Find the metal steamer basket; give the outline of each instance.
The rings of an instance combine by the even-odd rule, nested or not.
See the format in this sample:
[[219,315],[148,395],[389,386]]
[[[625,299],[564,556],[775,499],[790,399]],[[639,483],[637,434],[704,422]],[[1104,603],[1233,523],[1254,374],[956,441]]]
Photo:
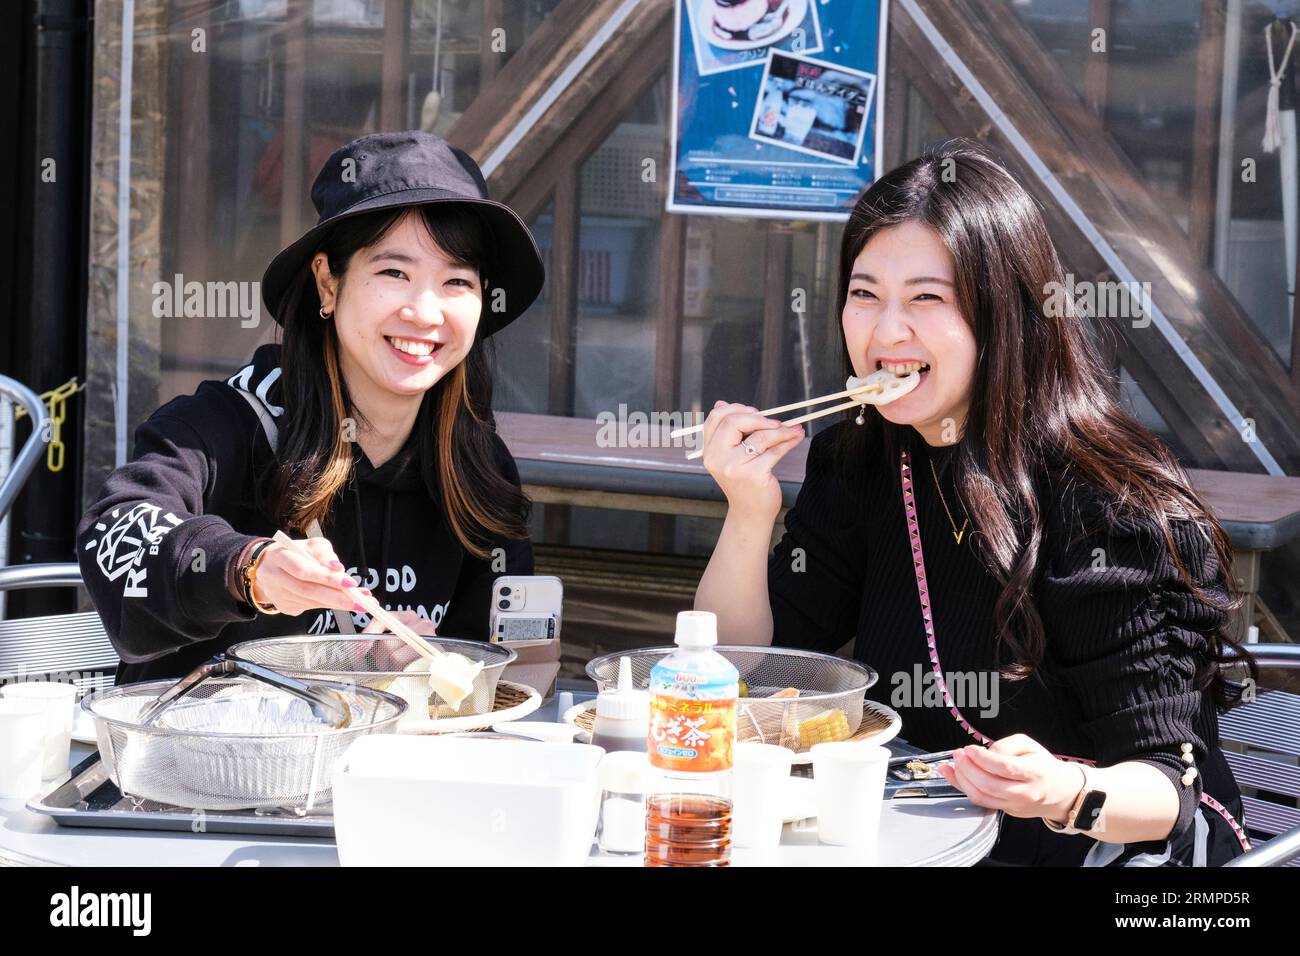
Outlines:
[[234,659],[255,663],[301,680],[328,680],[354,684],[394,694],[407,702],[413,714],[418,710],[417,703],[430,699],[429,714],[432,718],[461,717],[492,712],[495,703],[497,684],[505,667],[517,658],[516,652],[504,646],[480,641],[437,637],[426,639],[434,646],[446,652],[460,653],[473,662],[484,661],[484,666],[475,678],[470,694],[455,711],[431,693],[427,674],[404,672],[404,668],[419,656],[399,638],[390,636],[323,637],[309,636],[292,636],[254,640],[235,645],[227,652]]
[[[866,690],[877,681],[876,671],[855,661],[806,650],[755,646],[718,646],[713,649],[731,662],[736,668],[749,693],[738,700],[737,739],[742,742],[759,742],[786,746],[802,752],[797,729],[802,721],[830,710],[842,710],[847,720],[850,735],[857,733],[862,723]],[[617,687],[620,659],[630,657],[633,686],[648,689],[651,669],[676,647],[660,647],[613,653],[591,660],[585,670],[600,691]],[[772,697],[791,688],[798,691],[798,697]]]
[[398,697],[373,689],[326,682],[300,682],[239,662],[217,658],[178,681],[161,680],[118,686],[88,696],[81,705],[94,720],[99,751],[113,782],[124,795],[196,810],[277,810],[306,814],[329,803],[333,763],[355,739],[367,734],[393,732],[407,705]]

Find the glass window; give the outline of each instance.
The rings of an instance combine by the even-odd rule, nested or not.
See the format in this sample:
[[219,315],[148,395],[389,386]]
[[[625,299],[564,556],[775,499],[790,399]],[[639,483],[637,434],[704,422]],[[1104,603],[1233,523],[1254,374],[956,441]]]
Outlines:
[[[1204,241],[1213,268],[1225,282],[1258,333],[1285,366],[1290,364],[1293,304],[1287,290],[1294,286],[1296,224],[1287,225],[1282,212],[1282,152],[1265,153],[1262,146],[1270,75],[1264,29],[1274,21],[1277,4],[1256,0],[1232,0],[1214,20],[1203,19],[1203,0],[1170,0],[1157,4],[1134,0],[1114,0],[1108,5],[1104,51],[1093,50],[1096,5],[1086,0],[1013,0],[1011,7],[1085,99],[1092,73],[1104,86],[1104,127],[1150,189],[1185,231],[1191,232],[1194,203],[1209,202],[1215,210]],[[1204,138],[1197,143],[1198,69],[1210,69],[1218,57],[1217,71],[1201,89],[1211,93]],[[1280,63],[1287,39],[1280,27],[1273,32],[1274,60]],[[1209,169],[1202,197],[1194,196],[1197,164]],[[1294,90],[1296,61],[1294,54],[1284,82]]]
[[[577,274],[573,405],[565,413],[588,419],[604,411],[617,412],[620,403],[634,409],[652,409],[655,398],[654,367],[661,231],[666,184],[657,171],[668,169],[664,148],[668,117],[668,83],[666,73],[650,84],[637,103],[582,165],[579,175],[579,246]],[[654,176],[643,175],[643,168],[656,170]]]
[[[167,26],[154,30],[138,16],[136,44],[161,44],[169,55],[161,89],[140,88],[148,73],[137,65],[137,97],[157,99],[164,154],[162,161],[161,279],[165,282],[257,282],[273,256],[317,219],[309,198],[312,180],[332,151],[352,139],[383,128],[386,109],[400,128],[425,128],[442,136],[479,94],[484,62],[499,71],[557,4],[558,0],[499,3],[480,0],[412,0],[407,28],[384,23],[384,0],[241,0],[233,4],[170,3]],[[164,318],[160,324],[160,400],[190,392],[202,380],[230,373],[275,333],[268,315],[255,328],[229,317],[181,317]],[[384,60],[404,56],[407,70],[396,92],[384,93]],[[525,323],[546,327],[536,306]],[[203,30],[203,52],[194,51],[194,30]]]
[[538,298],[524,314],[489,340],[495,354],[495,369],[493,406],[495,410],[539,414],[547,414],[550,366],[546,359],[550,352],[551,341],[552,263],[552,238],[555,207],[551,201],[529,224],[540,249],[546,270],[546,281]]

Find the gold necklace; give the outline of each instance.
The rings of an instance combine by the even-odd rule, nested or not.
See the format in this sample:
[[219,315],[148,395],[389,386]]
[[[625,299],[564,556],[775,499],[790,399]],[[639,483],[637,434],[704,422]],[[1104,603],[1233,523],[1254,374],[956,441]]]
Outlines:
[[959,532],[957,528],[955,521],[944,497],[936,471],[932,460],[930,460],[930,466],[937,490],[949,520],[952,531],[957,544],[961,545],[966,530],[969,523],[969,518],[967,515]]

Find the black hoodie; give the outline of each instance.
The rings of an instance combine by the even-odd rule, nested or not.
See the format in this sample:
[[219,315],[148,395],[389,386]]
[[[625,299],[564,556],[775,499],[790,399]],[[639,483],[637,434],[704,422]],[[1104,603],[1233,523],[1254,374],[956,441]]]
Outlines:
[[[77,548],[85,584],[122,661],[116,674],[118,683],[182,675],[204,660],[240,641],[276,635],[338,632],[332,610],[311,610],[297,616],[259,614],[231,594],[227,584],[232,562],[253,538],[272,536],[278,528],[259,506],[274,454],[259,417],[241,391],[256,397],[276,421],[282,418],[278,345],[263,345],[250,363],[226,381],[204,381],[193,395],[177,397],[161,407],[137,429],[133,460],[112,473],[77,528]],[[530,542],[502,540],[489,558],[477,558],[463,549],[421,476],[412,438],[399,452],[377,470],[355,445],[353,474],[346,491],[337,497],[321,527],[349,574],[390,610],[412,610],[432,620],[441,636],[487,639],[491,582],[501,574],[526,575],[534,570]],[[517,469],[503,442],[496,438],[501,473],[518,485]],[[351,612],[358,632],[370,621],[368,615]]]

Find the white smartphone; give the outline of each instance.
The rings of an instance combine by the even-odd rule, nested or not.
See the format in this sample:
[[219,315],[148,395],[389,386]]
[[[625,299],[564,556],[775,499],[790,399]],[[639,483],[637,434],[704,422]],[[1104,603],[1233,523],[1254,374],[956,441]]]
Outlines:
[[554,576],[504,576],[496,579],[493,586],[490,620],[491,642],[498,643],[559,639],[561,626],[563,589],[560,579]]

